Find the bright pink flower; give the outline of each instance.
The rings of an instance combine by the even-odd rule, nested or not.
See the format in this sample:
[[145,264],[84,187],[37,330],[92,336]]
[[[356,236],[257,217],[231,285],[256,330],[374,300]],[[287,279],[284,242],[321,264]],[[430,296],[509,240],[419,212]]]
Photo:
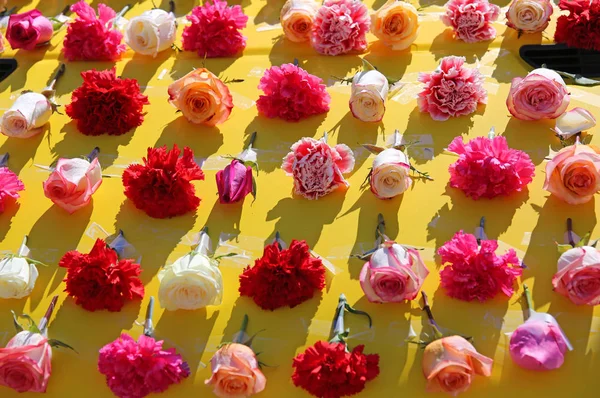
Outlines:
[[198,6],[193,9],[191,14],[186,17],[192,24],[184,28],[183,35],[183,49],[186,51],[196,51],[200,57],[226,57],[235,55],[242,51],[246,45],[246,39],[239,31],[247,26],[248,17],[244,14],[240,5],[228,6],[227,1],[213,0],[212,5],[209,0],[201,6]]
[[476,200],[481,197],[492,198],[501,195],[508,195],[514,192],[520,192],[531,182],[534,175],[535,167],[530,158],[525,152],[509,148],[505,137],[499,136],[492,138],[478,137],[464,144],[461,136],[454,138],[447,150],[459,154],[459,159],[449,167],[450,177],[450,186],[461,190],[468,196]]
[[102,3],[98,5],[98,17],[92,7],[83,0],[80,1],[71,6],[71,11],[77,14],[77,18],[68,25],[67,34],[64,40],[64,54],[66,59],[70,61],[114,61],[118,59],[122,53],[126,51],[126,45],[121,43],[123,36],[121,32],[113,28],[112,20],[116,17],[115,11],[106,5]]
[[15,199],[19,198],[18,191],[22,191],[26,188],[23,183],[16,174],[6,167],[0,167],[0,213],[4,211],[4,204],[5,200],[9,197]]
[[0,386],[6,386],[18,392],[45,392],[51,375],[51,366],[52,350],[46,337],[38,333],[32,333],[28,331],[21,331],[10,340],[5,348],[0,348]]
[[124,333],[118,339],[104,346],[99,352],[98,369],[100,373],[106,376],[107,384],[111,390],[116,396],[124,398],[140,398],[152,393],[159,393],[165,391],[171,384],[178,383],[183,379],[189,376],[190,372],[188,365],[174,349],[162,350],[163,341],[157,341],[153,338],[141,335],[137,342],[130,336]]
[[468,43],[491,40],[496,37],[496,31],[491,23],[497,20],[500,12],[500,7],[490,3],[486,0],[451,0],[445,5],[446,11],[441,17],[442,22],[453,29],[456,37]]
[[45,43],[51,39],[54,32],[52,23],[48,18],[44,17],[40,11],[34,10],[19,14],[12,14],[9,18],[6,34],[7,39],[13,49],[33,50],[37,45]]
[[421,112],[428,112],[434,120],[444,121],[452,117],[468,115],[476,111],[478,104],[487,104],[487,93],[483,86],[483,77],[477,68],[464,68],[465,58],[461,57],[450,56],[442,59],[438,69],[430,73],[419,73],[419,81],[425,84],[424,90],[418,94],[418,104]]
[[353,51],[362,52],[367,48],[367,44],[366,35],[370,28],[371,21],[367,7],[360,0],[326,0],[323,5],[319,9],[314,19],[311,41],[316,51],[322,54],[335,56],[348,53]]
[[496,240],[481,240],[480,248],[474,235],[464,233],[460,230],[452,239],[439,248],[438,252],[443,264],[449,263],[440,273],[442,287],[446,290],[447,294],[451,297],[466,301],[478,300],[483,302],[494,297],[501,292],[510,298],[514,291],[513,285],[517,277],[522,274],[520,263],[515,251],[511,249],[501,256],[496,256],[495,251],[499,248]]
[[294,192],[308,199],[317,199],[328,194],[341,187],[346,188],[350,185],[342,175],[352,171],[355,163],[354,153],[346,144],[339,144],[332,148],[324,141],[306,137],[295,143],[283,161],[282,168],[286,173],[294,177]]
[[258,88],[264,92],[257,101],[258,112],[270,118],[278,117],[288,121],[297,121],[303,118],[329,111],[329,104],[331,99],[322,80],[318,77],[310,74],[300,67],[292,64],[284,64],[280,67],[273,66],[265,71],[265,75],[261,78]]
[[253,186],[252,168],[243,164],[236,159],[233,159],[231,163],[222,170],[219,170],[216,175],[216,179],[220,204],[225,204],[238,202],[244,199],[248,194],[252,192]]
[[564,361],[564,355],[567,350],[567,339],[558,325],[541,319],[535,319],[529,318],[526,322],[518,327],[511,335],[509,349],[512,360],[519,366],[527,369],[540,371],[557,369],[561,367]]

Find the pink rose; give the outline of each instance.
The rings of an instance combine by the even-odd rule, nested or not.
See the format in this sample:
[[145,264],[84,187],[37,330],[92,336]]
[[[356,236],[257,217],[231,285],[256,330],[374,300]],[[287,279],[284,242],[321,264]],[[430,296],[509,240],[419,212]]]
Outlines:
[[53,26],[49,19],[43,16],[39,10],[35,9],[21,14],[14,14],[10,16],[6,32],[6,37],[12,48],[16,49],[33,50],[39,44],[46,43],[52,38],[53,32]]
[[582,204],[591,201],[594,194],[600,191],[600,150],[594,146],[590,145],[575,144],[562,149],[546,164],[546,178],[543,188],[567,203],[574,205]]
[[5,348],[0,348],[0,384],[13,389],[18,392],[45,392],[51,373],[51,363],[52,351],[47,338],[40,334],[25,331],[21,331],[10,340]]
[[563,79],[555,72],[551,70],[543,68],[539,68],[532,71],[524,78],[513,78],[509,94],[507,100],[507,106],[510,113],[515,117],[521,120],[530,120],[555,119],[565,112],[570,101],[570,97]]
[[244,199],[253,189],[253,182],[252,169],[250,166],[246,166],[235,158],[231,163],[222,170],[217,172],[216,177],[219,199],[220,203],[225,204],[238,202]]
[[45,196],[52,200],[52,202],[66,210],[71,214],[77,210],[84,207],[90,202],[92,194],[98,189],[102,182],[102,177],[100,165],[96,158],[91,162],[83,158],[66,159],[60,158],[56,167],[47,180],[43,184]]
[[553,276],[552,283],[555,291],[560,294],[568,298],[574,303],[578,305],[589,305],[594,306],[600,304],[600,253],[594,247],[588,246],[572,248],[562,254],[558,261],[558,272]]
[[316,51],[322,54],[335,56],[355,51],[362,52],[367,49],[367,42],[366,35],[370,28],[371,22],[367,6],[359,0],[326,0],[323,5],[318,10],[313,23],[311,42]]
[[516,30],[521,33],[534,33],[541,32],[548,26],[550,18],[553,12],[553,7],[550,0],[513,0],[510,5],[508,11],[506,12],[507,26]]
[[365,295],[370,302],[380,303],[393,302],[402,302],[406,300],[413,300],[417,295],[429,271],[422,260],[417,250],[411,249],[406,249],[402,246],[392,241],[386,241],[372,255],[369,261],[364,265],[360,275],[360,283]]
[[491,23],[497,20],[501,9],[496,5],[489,3],[488,0],[451,0],[445,5],[446,11],[441,17],[442,22],[453,29],[456,37],[468,43],[472,43],[482,41],[493,40],[496,36],[496,31]]
[[288,154],[284,159],[282,169],[294,178],[294,192],[308,199],[318,199],[341,187],[346,188],[350,184],[344,179],[343,174],[349,173],[354,169],[355,159],[352,151],[346,144],[339,144],[331,148],[324,139],[318,140],[306,137],[295,143]]
[[260,369],[258,363],[256,356],[252,349],[245,345],[236,343],[232,343],[223,346],[215,353],[211,360],[212,377],[204,383],[213,387],[214,395],[223,398],[237,398],[248,397],[263,391],[266,386],[266,378]]
[[535,314],[534,317],[530,317],[526,322],[518,327],[511,335],[510,340],[509,351],[512,359],[518,366],[532,370],[548,370],[557,369],[561,367],[564,361],[564,354],[567,350],[569,342],[554,319],[549,314]]
[[477,68],[464,68],[465,58],[461,57],[450,56],[442,59],[438,69],[430,73],[419,73],[419,81],[425,84],[423,91],[418,94],[418,104],[421,112],[428,112],[434,120],[443,121],[453,117],[468,115],[476,111],[478,105],[487,103],[487,93],[483,86],[483,77]]

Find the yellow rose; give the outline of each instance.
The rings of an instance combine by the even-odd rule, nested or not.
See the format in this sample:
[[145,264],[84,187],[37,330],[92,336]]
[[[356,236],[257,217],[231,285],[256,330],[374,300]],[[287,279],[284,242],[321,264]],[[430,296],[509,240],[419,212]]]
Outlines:
[[175,310],[179,309],[192,310],[202,308],[208,305],[217,305],[221,303],[223,292],[223,282],[221,273],[214,261],[205,255],[195,252],[191,252],[177,260],[171,265],[160,271],[158,275],[160,282],[158,297],[161,306],[168,310]]
[[409,175],[410,167],[409,159],[405,153],[400,150],[391,148],[383,151],[377,155],[374,161],[370,181],[371,190],[379,199],[388,199],[404,193],[412,184],[412,180]]
[[229,90],[225,84],[216,76],[205,68],[199,68],[189,73],[185,76],[171,84],[168,88],[169,98],[169,102],[182,112],[184,116],[192,123],[214,126],[227,120],[233,107],[233,100]]
[[349,104],[353,116],[362,121],[369,122],[378,122],[382,120],[385,112],[385,103],[389,89],[389,84],[387,78],[376,69],[358,72],[353,79],[351,89],[351,95]]
[[280,15],[280,21],[286,38],[295,42],[301,42],[308,41],[310,38],[313,21],[319,6],[317,2],[313,0],[287,0],[282,9]]
[[377,12],[372,15],[371,31],[376,36],[386,45],[394,50],[403,50],[409,47],[415,40],[417,36],[419,27],[418,16],[416,8],[410,4],[402,1],[388,0]]

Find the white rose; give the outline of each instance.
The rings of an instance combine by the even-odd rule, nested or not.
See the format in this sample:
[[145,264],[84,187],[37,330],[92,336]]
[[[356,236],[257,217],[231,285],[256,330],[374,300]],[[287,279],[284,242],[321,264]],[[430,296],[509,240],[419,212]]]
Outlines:
[[38,93],[29,92],[19,96],[9,110],[5,112],[0,120],[0,131],[6,136],[18,138],[29,138],[41,132],[44,125],[48,122],[53,111],[52,105],[48,99],[43,95]]
[[158,297],[161,306],[168,310],[186,309],[191,310],[202,308],[208,305],[217,305],[221,303],[223,292],[223,282],[221,272],[212,260],[205,255],[193,252],[178,259],[171,265],[160,271],[158,275],[160,282]]
[[385,112],[385,103],[389,89],[389,84],[387,79],[383,74],[376,70],[370,70],[357,73],[353,78],[351,90],[350,107],[353,116],[362,121],[369,122],[377,122],[381,121]]
[[38,276],[38,269],[32,264],[28,263],[26,259],[21,257],[8,257],[0,260],[0,298],[5,299],[19,299],[28,296],[32,291]]
[[158,53],[168,49],[174,43],[176,36],[176,20],[174,15],[163,10],[157,9],[153,9],[131,19],[126,26],[124,35],[125,41],[136,53],[156,57]]
[[534,33],[543,31],[548,26],[550,17],[554,11],[550,0],[513,0],[506,14],[508,26],[524,33]]
[[371,190],[379,199],[386,199],[394,197],[403,193],[411,186],[412,180],[409,175],[410,165],[407,155],[402,151],[391,148],[385,150],[378,154],[374,160],[370,182]]
[[568,138],[580,132],[588,130],[596,126],[596,121],[593,115],[585,109],[577,107],[559,116],[556,120],[555,132],[560,136],[564,138]]
[[319,6],[317,2],[313,0],[287,0],[283,6],[280,15],[280,21],[286,38],[294,42],[301,42],[308,41],[310,38],[313,22]]

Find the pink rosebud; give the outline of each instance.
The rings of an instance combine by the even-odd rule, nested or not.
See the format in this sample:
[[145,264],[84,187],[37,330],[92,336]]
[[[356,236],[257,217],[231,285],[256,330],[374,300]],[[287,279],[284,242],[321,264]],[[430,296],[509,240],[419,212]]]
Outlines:
[[402,246],[392,241],[386,241],[372,255],[369,261],[364,265],[360,275],[360,283],[365,295],[370,302],[380,303],[391,302],[401,302],[414,299],[417,295],[429,271],[422,260],[417,250],[411,249],[406,249]]
[[554,276],[552,280],[552,284],[556,292],[570,299],[574,304],[581,305],[589,305],[594,306],[600,304],[600,253],[594,247],[588,246],[584,246],[571,249],[562,254],[558,261],[558,271]]
[[10,340],[5,348],[0,348],[0,385],[8,387],[18,392],[45,392],[51,373],[51,364],[52,350],[47,338],[41,334],[25,331],[21,331]]
[[[560,368],[564,361],[564,354],[567,350],[568,346],[568,341],[554,319],[549,314],[536,314],[515,330],[511,335],[509,349],[512,360],[519,366],[531,370],[550,370]],[[551,317],[550,321],[542,318]]]
[[6,33],[6,37],[12,48],[16,49],[33,50],[39,44],[47,42],[52,38],[53,32],[53,26],[49,19],[43,16],[39,10],[35,9],[21,14],[14,14],[10,16]]
[[532,71],[524,78],[513,78],[509,94],[507,100],[507,106],[510,113],[519,120],[526,120],[555,119],[565,112],[570,100],[570,96],[567,90],[564,80],[555,71],[543,68],[539,68]]
[[231,163],[222,170],[218,171],[216,175],[216,179],[220,203],[225,204],[238,202],[244,199],[253,189],[253,182],[252,169],[250,166],[246,166],[235,158]]

